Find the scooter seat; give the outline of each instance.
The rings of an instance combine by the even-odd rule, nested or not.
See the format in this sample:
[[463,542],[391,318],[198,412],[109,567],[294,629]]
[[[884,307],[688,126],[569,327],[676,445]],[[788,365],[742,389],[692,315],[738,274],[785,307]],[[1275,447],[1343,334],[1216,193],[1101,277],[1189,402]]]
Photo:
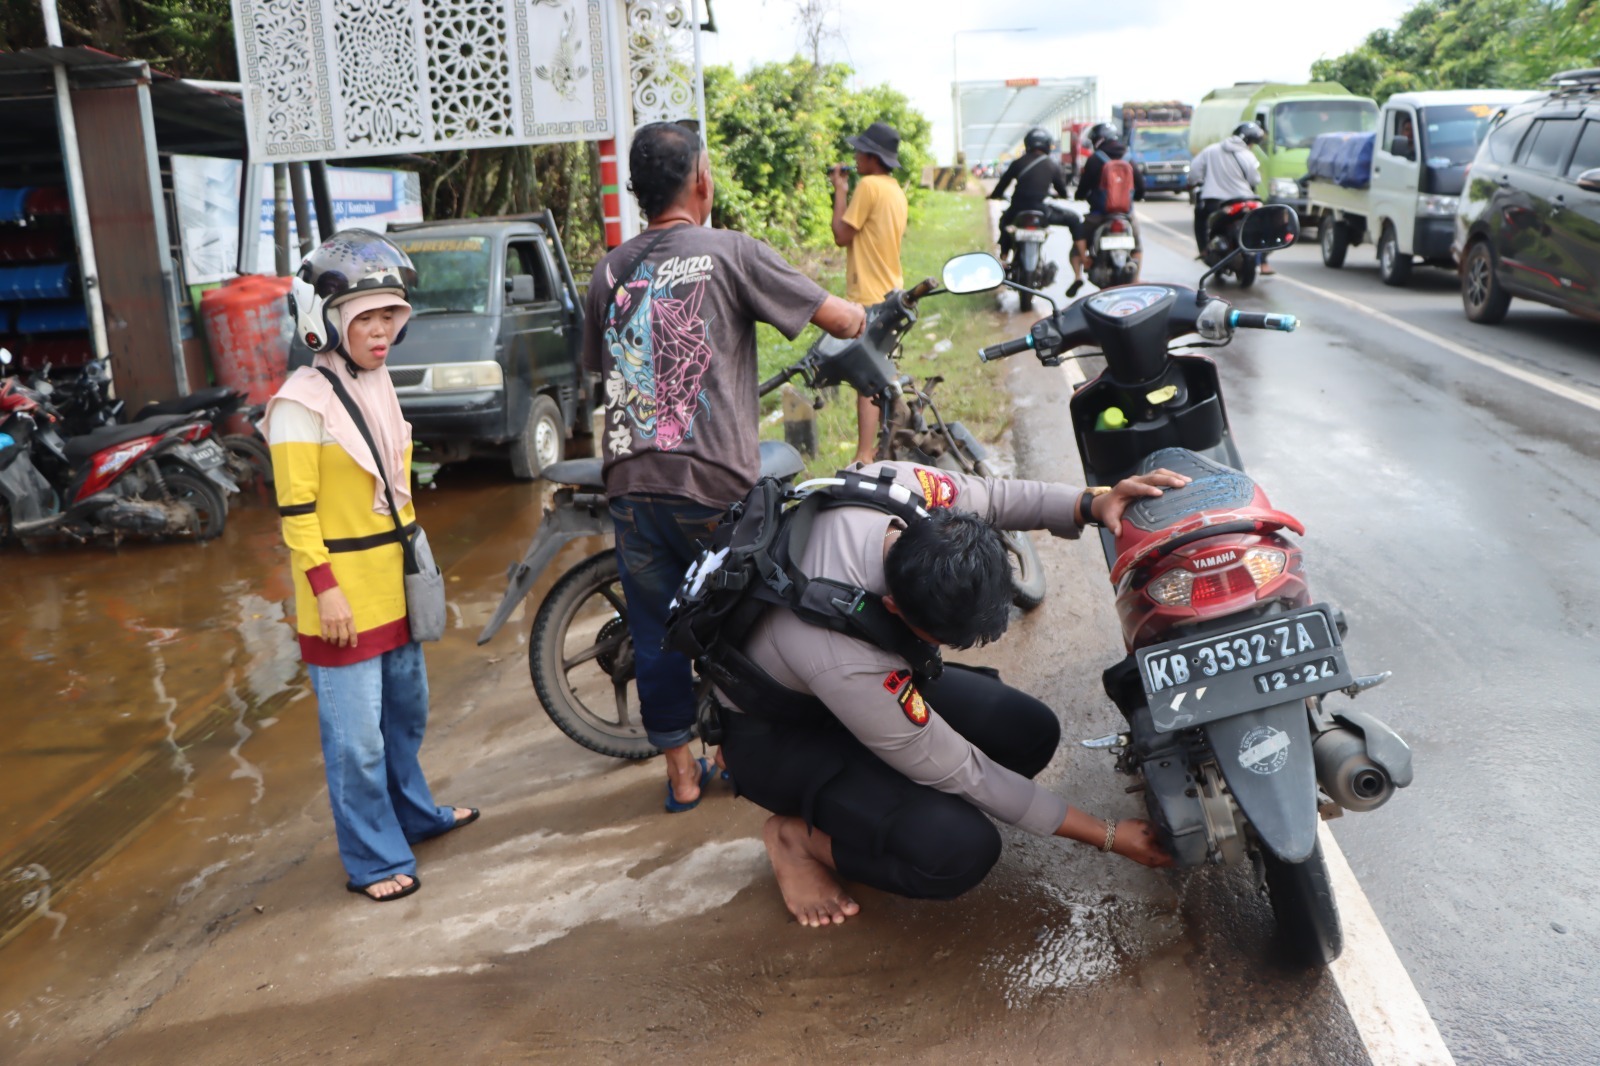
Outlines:
[[1048,226],[1044,212],[1036,210],[1026,210],[1018,213],[1011,224],[1018,228],[1043,228]]
[[1186,449],[1168,448],[1153,453],[1139,464],[1139,473],[1149,473],[1161,467],[1194,479],[1182,488],[1165,488],[1161,497],[1141,498],[1124,512],[1122,530],[1114,542],[1118,555],[1111,571],[1111,581],[1116,584],[1128,570],[1162,556],[1185,543],[1216,534],[1246,532],[1264,533],[1286,528],[1302,535],[1305,527],[1292,515],[1273,509],[1264,492],[1244,473]]
[[235,390],[224,385],[197,390],[186,395],[147,404],[138,414],[141,419],[165,415],[186,414],[202,409],[228,407],[236,403],[241,395]]
[[75,463],[86,459],[107,448],[145,437],[163,433],[174,426],[190,420],[186,415],[163,415],[126,425],[101,427],[86,434],[67,439],[62,450],[69,460]]
[[760,476],[787,479],[799,476],[805,469],[804,461],[798,451],[784,441],[760,441]]
[[1164,489],[1162,496],[1141,499],[1128,508],[1125,518],[1146,531],[1162,530],[1199,511],[1231,510],[1252,504],[1259,490],[1251,478],[1242,472],[1186,449],[1166,448],[1154,453],[1141,462],[1138,469],[1142,475],[1163,468],[1194,479],[1185,487]]

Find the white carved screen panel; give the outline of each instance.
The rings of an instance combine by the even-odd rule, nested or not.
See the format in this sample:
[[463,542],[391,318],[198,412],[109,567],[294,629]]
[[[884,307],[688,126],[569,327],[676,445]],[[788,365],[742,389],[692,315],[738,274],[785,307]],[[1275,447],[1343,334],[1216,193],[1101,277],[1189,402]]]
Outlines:
[[616,134],[616,102],[610,89],[612,55],[616,55],[610,0],[276,0],[232,0],[251,153],[258,161],[281,161],[606,138]]

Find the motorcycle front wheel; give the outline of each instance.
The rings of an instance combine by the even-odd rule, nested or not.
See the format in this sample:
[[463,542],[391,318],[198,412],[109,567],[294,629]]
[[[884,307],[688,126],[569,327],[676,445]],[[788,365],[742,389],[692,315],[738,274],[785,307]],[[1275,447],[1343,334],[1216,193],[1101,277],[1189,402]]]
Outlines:
[[1330,878],[1319,842],[1306,861],[1294,864],[1287,863],[1265,851],[1261,852],[1266,884],[1282,947],[1292,962],[1307,967],[1325,967],[1337,959],[1342,952],[1342,929]]
[[529,642],[529,671],[540,703],[558,728],[576,742],[597,753],[624,759],[647,759],[660,753],[648,739],[640,716],[634,664],[634,652],[616,552],[609,549],[586,560],[560,578],[537,611]]

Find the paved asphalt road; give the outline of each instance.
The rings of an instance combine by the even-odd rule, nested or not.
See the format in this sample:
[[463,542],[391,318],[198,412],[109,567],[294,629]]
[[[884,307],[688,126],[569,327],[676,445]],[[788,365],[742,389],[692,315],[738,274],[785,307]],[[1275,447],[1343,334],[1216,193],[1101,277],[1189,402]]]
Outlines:
[[[1501,327],[1476,326],[1463,318],[1454,274],[1418,267],[1408,289],[1385,288],[1366,249],[1355,249],[1341,272],[1323,267],[1314,241],[1272,257],[1280,278],[1263,278],[1252,291],[1218,290],[1245,308],[1297,313],[1303,325],[1294,335],[1248,333],[1218,356],[1234,433],[1247,465],[1277,505],[1305,520],[1307,559],[1316,594],[1347,610],[1352,666],[1359,672],[1394,671],[1391,682],[1361,697],[1361,706],[1399,729],[1416,752],[1416,782],[1383,810],[1333,822],[1334,832],[1458,1062],[1600,1062],[1600,1000],[1592,969],[1600,944],[1600,853],[1593,845],[1593,813],[1600,809],[1600,727],[1593,712],[1600,673],[1595,617],[1600,616],[1600,343],[1600,325],[1518,300]],[[1146,280],[1195,281],[1188,204],[1145,203]],[[1330,293],[1574,390],[1597,407],[1540,389],[1308,287]]]

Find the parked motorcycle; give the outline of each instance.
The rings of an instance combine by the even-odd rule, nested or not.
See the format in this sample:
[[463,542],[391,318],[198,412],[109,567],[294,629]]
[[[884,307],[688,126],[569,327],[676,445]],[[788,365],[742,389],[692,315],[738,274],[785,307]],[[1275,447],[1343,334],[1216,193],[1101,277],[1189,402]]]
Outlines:
[[[1213,265],[1196,288],[1144,283],[1093,294],[1036,323],[1029,335],[982,350],[984,361],[1032,350],[1045,366],[1058,366],[1076,347],[1093,346],[1106,358],[1106,371],[1077,389],[1069,407],[1087,484],[1102,485],[1162,467],[1193,477],[1191,484],[1133,504],[1124,516],[1120,536],[1100,531],[1129,655],[1103,672],[1104,688],[1128,721],[1125,731],[1083,743],[1113,753],[1117,769],[1136,778],[1161,839],[1180,867],[1251,862],[1257,886],[1268,895],[1285,945],[1305,964],[1326,965],[1340,954],[1343,933],[1318,838],[1318,817],[1379,808],[1412,780],[1411,750],[1378,718],[1325,698],[1341,693],[1352,699],[1390,675],[1355,676],[1346,660],[1344,614],[1311,594],[1301,547],[1285,533],[1304,534],[1299,520],[1272,507],[1264,491],[1246,475],[1231,435],[1215,362],[1197,354],[1174,354],[1169,345],[1196,333],[1212,348],[1227,344],[1238,328],[1293,330],[1294,317],[1240,311],[1205,293],[1205,282],[1242,258],[1288,246],[1299,233],[1293,209],[1275,206],[1239,213],[1236,249]],[[981,252],[948,263],[945,282],[951,290],[978,291],[1003,283],[1001,264]],[[1101,418],[1112,407],[1121,417]]]
[[[113,397],[107,360],[97,359],[86,363],[79,373],[55,384],[51,401],[62,417],[59,432],[69,436],[87,433],[98,428],[167,415],[181,415],[209,422],[212,434],[224,447],[228,477],[239,485],[272,485],[272,468],[269,447],[256,427],[265,405],[243,406],[244,392],[225,386],[201,388],[185,395],[148,403],[131,418],[127,418],[124,401]],[[34,377],[35,385],[49,378],[49,366]],[[228,432],[230,424],[244,423],[245,432]]]
[[1100,289],[1132,282],[1138,276],[1139,264],[1134,258],[1137,245],[1130,216],[1119,214],[1107,215],[1096,228],[1088,243],[1089,259],[1088,280]]
[[[14,538],[26,543],[59,538],[81,543],[96,539],[122,540],[123,536],[213,538],[224,530],[227,509],[225,493],[238,491],[225,472],[226,452],[210,437],[209,425],[179,415],[163,416],[127,426],[109,426],[64,439],[55,427],[61,418],[45,394],[13,377],[0,381],[0,541]],[[0,366],[10,362],[9,353],[0,349]]]
[[[602,538],[606,546],[558,577],[536,612],[529,641],[530,672],[539,701],[556,725],[572,739],[598,753],[639,760],[659,753],[647,738],[633,701],[634,657],[599,458],[554,463],[540,476],[556,486],[540,525],[521,562],[509,568],[507,592],[477,641],[481,645],[492,639],[570,541],[582,538]],[[890,355],[915,322],[917,302],[937,291],[932,278],[908,292],[895,294],[870,309],[863,336],[847,341],[823,335],[801,359],[760,384],[758,392],[765,396],[797,377],[813,391],[844,384],[877,401],[883,414],[878,455],[992,477],[981,446],[961,424],[943,422],[925,389],[906,392]],[[1026,533],[1007,533],[1007,543],[1017,560],[1014,600],[1020,606],[1035,607],[1045,595],[1043,569]],[[801,456],[785,443],[761,443],[761,474],[791,480],[805,469]]]
[[[1256,256],[1241,251],[1241,231],[1251,213],[1263,207],[1261,200],[1245,199],[1224,203],[1207,218],[1207,242],[1203,258],[1206,265],[1222,276],[1232,276],[1241,288],[1250,288],[1256,280],[1259,263]],[[1289,240],[1298,238],[1298,229]]]

